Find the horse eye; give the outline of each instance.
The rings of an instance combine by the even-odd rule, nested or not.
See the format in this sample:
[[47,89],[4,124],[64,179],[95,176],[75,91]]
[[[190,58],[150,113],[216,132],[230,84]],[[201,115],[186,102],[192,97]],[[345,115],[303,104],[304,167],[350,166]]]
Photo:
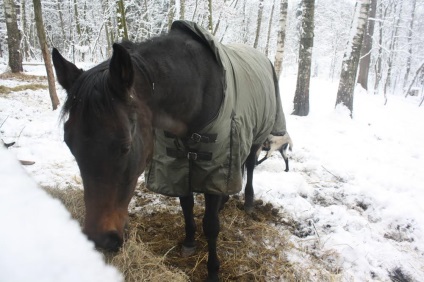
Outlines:
[[121,155],[123,155],[127,154],[130,150],[130,144],[124,144],[126,145],[122,145],[120,149]]

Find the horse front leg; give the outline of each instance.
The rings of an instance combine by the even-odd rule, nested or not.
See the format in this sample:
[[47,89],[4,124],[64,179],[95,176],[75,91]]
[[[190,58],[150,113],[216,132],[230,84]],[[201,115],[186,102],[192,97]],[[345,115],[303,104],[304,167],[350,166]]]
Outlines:
[[221,206],[222,200],[222,196],[219,195],[205,194],[205,212],[203,220],[203,231],[208,243],[208,260],[207,264],[208,274],[207,281],[219,281],[219,276],[218,276],[220,264],[217,254],[217,238],[220,231],[219,212]]
[[192,255],[195,251],[196,247],[195,240],[196,225],[194,219],[193,211],[194,203],[194,198],[193,194],[188,195],[190,196],[179,197],[184,217],[185,225],[185,238],[182,244],[181,256],[186,257]]
[[256,163],[257,155],[256,155],[260,145],[253,145],[250,152],[248,157],[245,163],[247,175],[247,180],[245,188],[245,200],[244,207],[246,212],[248,213],[252,213],[253,211],[254,194],[253,185],[253,173]]

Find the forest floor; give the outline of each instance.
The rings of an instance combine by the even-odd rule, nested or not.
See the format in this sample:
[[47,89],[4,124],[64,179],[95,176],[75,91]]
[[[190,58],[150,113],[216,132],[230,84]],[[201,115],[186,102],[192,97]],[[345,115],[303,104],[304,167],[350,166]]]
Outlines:
[[[290,155],[290,172],[284,172],[284,160],[276,154],[255,169],[254,185],[257,202],[254,215],[246,215],[242,208],[243,194],[233,196],[221,214],[222,231],[219,238],[218,251],[221,261],[221,273],[223,281],[418,281],[424,276],[424,206],[423,174],[424,152],[424,127],[418,125],[424,118],[424,110],[418,106],[421,97],[403,97],[403,93],[388,95],[388,105],[383,106],[383,97],[369,94],[360,89],[355,94],[353,119],[345,107],[334,107],[337,84],[314,77],[311,86],[311,113],[305,118],[290,115],[295,84],[295,77],[283,77],[280,86],[289,131],[295,145]],[[24,167],[38,184],[63,201],[73,216],[81,222],[83,213],[82,186],[77,165],[63,141],[60,111],[52,111],[47,89],[33,85],[47,85],[43,78],[21,78],[0,76],[0,137],[6,142],[17,142],[9,150],[22,160],[35,161],[34,165]],[[198,281],[205,278],[206,244],[201,231],[202,195],[198,195],[195,213],[198,230],[198,251],[192,257],[180,258],[179,244],[185,232],[178,200],[154,194],[146,190],[141,176],[136,193],[130,205],[130,221],[127,240],[121,252],[115,256],[105,254],[106,262],[117,266],[129,281],[136,281],[145,275],[153,280],[162,275],[177,275],[172,279]],[[26,68],[30,74],[43,74],[43,70],[35,66]],[[64,92],[59,90],[60,100],[64,102]],[[148,262],[142,267],[138,259]],[[139,254],[149,254],[150,259]],[[155,275],[148,271],[157,270]]]

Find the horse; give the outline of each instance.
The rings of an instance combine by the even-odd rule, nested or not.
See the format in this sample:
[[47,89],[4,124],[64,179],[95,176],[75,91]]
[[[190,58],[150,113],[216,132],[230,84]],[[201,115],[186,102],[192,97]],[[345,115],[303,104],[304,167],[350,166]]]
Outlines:
[[[123,244],[124,230],[128,217],[128,206],[135,189],[138,177],[144,172],[148,189],[166,195],[179,197],[185,223],[185,237],[182,243],[182,255],[191,255],[195,250],[195,236],[196,228],[193,215],[194,193],[204,193],[205,209],[203,220],[203,231],[208,243],[207,281],[219,281],[219,260],[217,254],[217,239],[219,232],[219,212],[230,195],[241,191],[243,166],[247,168],[247,182],[245,190],[245,208],[250,211],[253,207],[253,191],[252,180],[257,151],[271,131],[285,131],[285,125],[275,72],[269,60],[254,49],[243,46],[225,46],[216,41],[211,34],[193,22],[175,21],[169,33],[138,43],[128,42],[114,43],[111,58],[90,69],[85,71],[68,61],[54,47],[52,56],[58,82],[66,91],[67,97],[62,110],[62,117],[64,121],[64,140],[77,162],[83,182],[85,209],[84,233],[97,247],[111,251],[118,251]],[[247,82],[239,81],[239,77],[248,78]],[[246,92],[253,91],[255,95],[249,97]],[[230,60],[230,53],[238,57]],[[236,61],[240,61],[242,65],[237,67]]]

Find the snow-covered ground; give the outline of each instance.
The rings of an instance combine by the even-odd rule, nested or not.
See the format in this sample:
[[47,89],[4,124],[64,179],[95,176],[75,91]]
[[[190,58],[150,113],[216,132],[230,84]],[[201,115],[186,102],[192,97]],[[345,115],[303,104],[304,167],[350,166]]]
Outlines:
[[[254,182],[256,197],[271,202],[280,209],[287,219],[295,222],[296,229],[289,238],[296,247],[287,257],[292,262],[309,268],[313,258],[321,261],[326,268],[344,281],[390,281],[390,276],[408,277],[413,281],[422,281],[424,274],[424,174],[424,107],[418,108],[419,97],[404,98],[402,94],[388,96],[388,104],[384,106],[382,96],[373,96],[358,88],[355,95],[353,120],[344,107],[334,108],[338,84],[316,78],[312,80],[310,99],[310,114],[306,117],[290,116],[295,85],[295,77],[282,77],[280,88],[289,131],[294,143],[294,148],[290,155],[290,172],[284,172],[284,162],[280,155],[275,155],[255,169]],[[9,149],[19,159],[35,161],[34,165],[24,167],[39,185],[63,188],[70,186],[81,187],[78,168],[63,140],[59,111],[52,112],[47,90],[15,92],[0,98],[0,137],[7,142],[16,141],[16,145]],[[10,246],[24,241],[39,245],[39,237],[17,232],[23,225],[15,223],[13,234],[4,230],[0,235],[0,242],[9,241]],[[30,206],[17,201],[13,211],[6,211],[1,203],[0,218],[1,222],[21,221],[18,216],[23,213],[34,213]],[[23,189],[4,187],[2,178],[0,191],[6,188],[8,192],[0,201],[12,203],[12,199],[23,199]],[[10,247],[5,254],[2,246],[0,256],[0,269],[3,268],[2,259],[7,256],[17,262],[23,253],[12,252]],[[1,157],[2,167],[16,166],[16,161]],[[44,73],[43,67],[26,68],[31,73]],[[16,85],[14,81],[0,80],[1,85]],[[64,93],[58,86],[62,102]],[[0,270],[0,280],[4,280],[2,270]],[[70,222],[64,215],[63,222]],[[68,245],[75,244],[68,238]],[[46,272],[49,267],[46,260]],[[29,250],[27,255],[32,256]]]

